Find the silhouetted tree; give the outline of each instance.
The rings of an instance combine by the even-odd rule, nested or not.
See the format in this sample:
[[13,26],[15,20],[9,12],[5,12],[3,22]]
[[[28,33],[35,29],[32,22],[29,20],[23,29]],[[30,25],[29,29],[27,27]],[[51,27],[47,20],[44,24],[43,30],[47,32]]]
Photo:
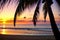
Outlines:
[[60,40],[60,33],[55,21],[53,13],[51,9],[51,4],[53,4],[52,0],[43,0],[43,4],[45,2],[43,9],[44,9],[44,18],[46,21],[47,11],[50,19],[51,25],[51,27],[53,32],[56,39],[56,40]]

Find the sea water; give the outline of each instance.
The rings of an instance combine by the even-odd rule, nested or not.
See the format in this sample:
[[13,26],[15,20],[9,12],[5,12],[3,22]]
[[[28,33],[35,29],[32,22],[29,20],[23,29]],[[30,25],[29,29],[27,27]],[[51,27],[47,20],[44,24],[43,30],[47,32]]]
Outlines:
[[[29,25],[23,24],[24,25],[17,24],[15,27],[11,24],[7,25],[1,25],[0,28],[0,34],[11,35],[53,35],[53,34],[50,24],[39,24],[35,26],[32,24],[27,24]],[[60,31],[60,24],[58,24],[58,27]],[[5,27],[4,28],[4,26],[5,26]]]

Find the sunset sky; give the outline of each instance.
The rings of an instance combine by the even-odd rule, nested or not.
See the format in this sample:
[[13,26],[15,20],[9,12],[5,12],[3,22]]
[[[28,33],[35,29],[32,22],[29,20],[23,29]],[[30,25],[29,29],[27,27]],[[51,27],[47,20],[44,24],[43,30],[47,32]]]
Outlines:
[[[8,7],[7,4],[9,3],[6,3],[6,4],[3,9],[4,10],[0,9],[0,21],[4,21],[13,20],[14,16],[18,3],[14,1],[18,1],[16,0],[11,0],[11,2]],[[31,6],[33,7],[27,8],[25,9],[20,16],[17,16],[17,20],[23,20],[28,21],[32,20],[34,12],[36,5]],[[57,22],[58,21],[60,20],[60,15],[59,17],[60,11],[56,2],[53,0],[54,4],[53,3],[51,7],[52,7],[53,14],[54,12],[54,16]],[[43,6],[42,2],[41,4],[40,8],[41,6],[40,10],[40,14],[38,20],[44,20],[44,16],[42,8]],[[49,17],[47,15],[47,21],[49,21]],[[25,19],[23,18],[26,17]],[[12,4],[12,2],[13,2],[13,3]]]
[[[34,13],[36,6],[37,5],[34,5],[25,9],[22,13],[21,11],[22,14],[19,16],[17,16],[16,22],[16,26],[14,27],[14,16],[16,9],[18,5],[18,0],[11,0],[10,4],[8,6],[8,2],[5,4],[3,9],[0,8],[0,29],[0,34],[14,34],[12,35],[16,34],[20,34],[18,35],[23,34],[25,35],[26,33],[31,34],[41,34],[39,33],[43,34],[42,33],[44,34],[45,32],[49,34],[50,34],[50,29],[44,30],[46,29],[41,29],[43,30],[39,29],[35,30],[34,29],[32,30],[26,29],[28,30],[21,30],[19,29],[17,30],[13,29],[15,30],[7,29],[1,29],[2,28],[51,28],[49,17],[47,14],[47,20],[48,21],[44,22],[44,18],[43,5],[45,4],[41,3],[39,11],[40,13],[38,18],[37,25],[36,27],[34,26],[32,21]],[[53,0],[53,4],[51,6],[55,19],[56,23],[58,28],[60,28],[60,9],[56,1],[54,0]],[[41,30],[42,31],[37,31],[40,30]],[[0,6],[1,6],[1,5],[0,4]]]

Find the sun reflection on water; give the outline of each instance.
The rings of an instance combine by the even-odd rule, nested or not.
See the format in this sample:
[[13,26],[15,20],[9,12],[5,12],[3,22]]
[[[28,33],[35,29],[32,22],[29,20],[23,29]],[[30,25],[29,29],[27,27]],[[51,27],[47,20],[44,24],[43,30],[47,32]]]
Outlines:
[[[6,29],[2,29],[2,34],[6,34]],[[5,23],[7,22],[3,21],[3,28],[5,28]]]
[[6,30],[4,28],[2,31],[2,34],[6,34]]

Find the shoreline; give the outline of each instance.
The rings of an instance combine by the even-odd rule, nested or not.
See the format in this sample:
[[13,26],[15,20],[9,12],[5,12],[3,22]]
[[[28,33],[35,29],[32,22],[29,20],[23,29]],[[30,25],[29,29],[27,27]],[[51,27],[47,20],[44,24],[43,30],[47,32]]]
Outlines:
[[47,35],[41,36],[43,35],[39,36],[41,35],[38,36],[34,35],[36,36],[32,35],[4,35],[0,34],[0,39],[5,40],[55,40],[54,36],[52,35]]

